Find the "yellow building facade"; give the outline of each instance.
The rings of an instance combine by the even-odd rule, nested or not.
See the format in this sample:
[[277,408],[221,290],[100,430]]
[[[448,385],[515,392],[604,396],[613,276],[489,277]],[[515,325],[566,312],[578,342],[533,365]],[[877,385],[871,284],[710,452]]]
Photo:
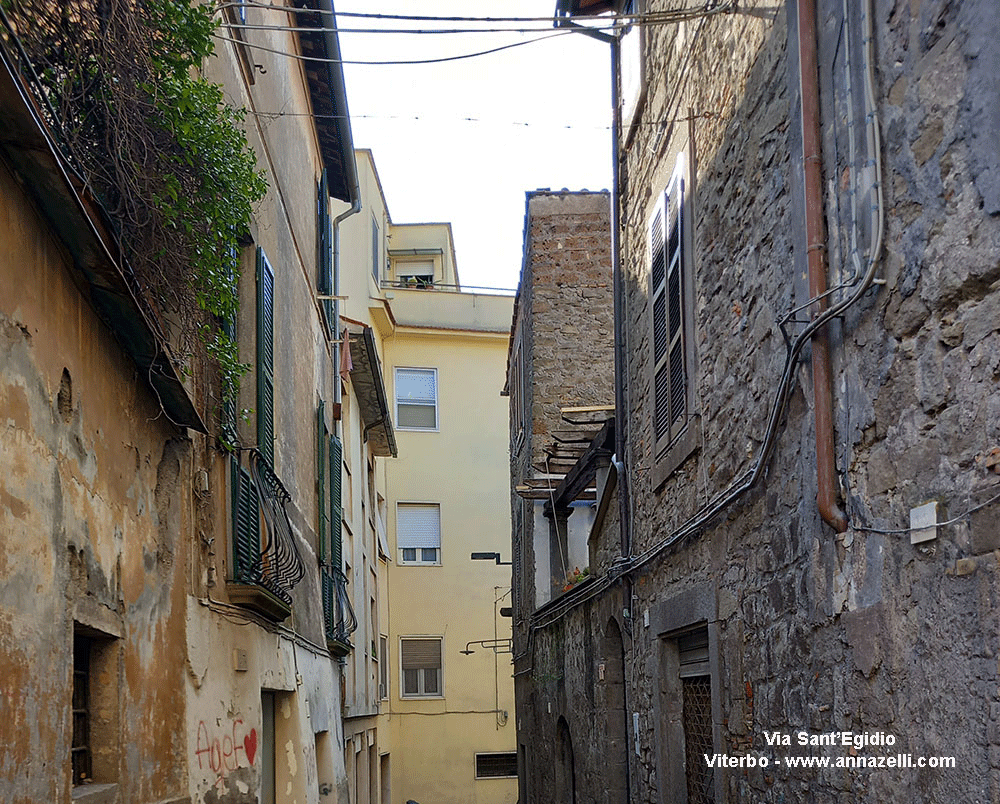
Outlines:
[[[341,223],[341,322],[355,356],[357,338],[374,338],[390,420],[372,428],[375,434],[391,429],[398,456],[365,468],[345,465],[344,498],[363,472],[369,487],[369,550],[354,561],[366,562],[376,595],[353,593],[359,624],[344,705],[357,701],[363,683],[379,697],[374,728],[359,728],[366,714],[345,710],[346,767],[356,789],[379,790],[382,804],[410,801],[512,804],[516,801],[516,763],[508,619],[500,611],[510,605],[510,582],[509,559],[509,503],[504,492],[507,474],[507,409],[499,393],[503,386],[513,298],[461,288],[448,223],[393,224],[370,151],[357,152],[361,210]],[[344,384],[344,422],[358,405],[352,375]],[[345,521],[345,547],[359,532]],[[472,552],[495,554],[487,560],[471,560]],[[351,800],[375,802],[367,792]]]

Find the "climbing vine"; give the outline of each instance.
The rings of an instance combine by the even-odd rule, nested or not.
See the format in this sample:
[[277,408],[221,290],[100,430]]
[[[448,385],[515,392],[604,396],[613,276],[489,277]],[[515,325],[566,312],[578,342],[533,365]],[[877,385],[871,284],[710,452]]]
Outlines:
[[187,0],[1,0],[15,36],[27,56],[42,106],[67,160],[106,213],[140,296],[145,300],[174,359],[189,373],[198,354],[206,354],[219,370],[221,398],[234,400],[245,365],[241,364],[231,326],[238,316],[238,250],[247,237],[252,211],[267,189],[242,127],[244,111],[227,103],[222,87],[203,76],[202,68],[214,52],[213,33],[218,25],[211,7]]

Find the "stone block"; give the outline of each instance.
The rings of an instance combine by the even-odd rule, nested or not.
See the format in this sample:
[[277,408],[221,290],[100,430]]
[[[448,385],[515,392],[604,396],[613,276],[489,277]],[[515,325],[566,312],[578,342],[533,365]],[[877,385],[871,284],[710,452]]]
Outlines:
[[970,517],[970,528],[971,546],[973,553],[978,554],[986,553],[996,550],[1000,550],[1000,501],[972,513]]

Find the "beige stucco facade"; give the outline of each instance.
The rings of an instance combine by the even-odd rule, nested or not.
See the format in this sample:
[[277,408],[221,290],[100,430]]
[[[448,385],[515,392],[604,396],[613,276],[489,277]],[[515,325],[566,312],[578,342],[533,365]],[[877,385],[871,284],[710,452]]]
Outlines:
[[[0,158],[0,536],[0,801],[105,804],[314,804],[349,801],[340,703],[343,669],[324,605],[322,503],[331,501],[317,455],[318,435],[334,429],[338,352],[316,293],[322,254],[317,219],[318,184],[324,167],[343,165],[313,116],[317,97],[334,94],[332,73],[307,74],[300,61],[262,55],[250,60],[245,46],[220,42],[205,71],[232,103],[248,108],[245,131],[270,188],[255,212],[239,256],[241,311],[236,326],[241,358],[252,366],[242,380],[234,450],[223,447],[219,382],[196,356],[182,372],[162,344],[152,366],[140,339],[157,335],[96,205],[80,199],[20,91],[26,91],[5,43],[0,46],[0,114],[7,132]],[[259,439],[259,276],[264,260],[274,273],[267,315],[273,325],[273,439],[266,445]],[[292,52],[318,36],[279,30],[290,22],[286,12],[250,8],[247,21],[276,28],[247,34],[258,44]],[[237,508],[259,517],[248,537],[263,556],[250,574],[237,568]],[[267,446],[257,490],[237,499],[233,488]],[[331,194],[346,195],[345,177],[330,175]],[[278,121],[266,115],[275,109],[294,112]],[[168,387],[162,379],[173,370],[181,380]],[[354,170],[348,126],[345,146]],[[70,760],[80,750],[87,762]]]

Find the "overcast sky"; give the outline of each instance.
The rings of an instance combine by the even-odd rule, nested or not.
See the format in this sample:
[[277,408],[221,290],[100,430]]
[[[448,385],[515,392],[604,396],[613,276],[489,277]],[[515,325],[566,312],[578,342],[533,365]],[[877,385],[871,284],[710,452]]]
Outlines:
[[[427,65],[391,66],[344,65],[355,146],[372,149],[393,222],[439,221],[452,223],[460,275],[465,286],[516,287],[521,261],[525,192],[539,187],[601,190],[610,187],[610,71],[608,46],[579,34],[567,34],[480,57]],[[479,51],[540,36],[514,33],[435,34],[349,33],[351,28],[470,27],[465,23],[418,23],[345,17],[344,12],[445,16],[552,17],[556,0],[335,0],[343,59],[371,61],[431,59]],[[538,27],[553,32],[544,22],[513,27]]]

